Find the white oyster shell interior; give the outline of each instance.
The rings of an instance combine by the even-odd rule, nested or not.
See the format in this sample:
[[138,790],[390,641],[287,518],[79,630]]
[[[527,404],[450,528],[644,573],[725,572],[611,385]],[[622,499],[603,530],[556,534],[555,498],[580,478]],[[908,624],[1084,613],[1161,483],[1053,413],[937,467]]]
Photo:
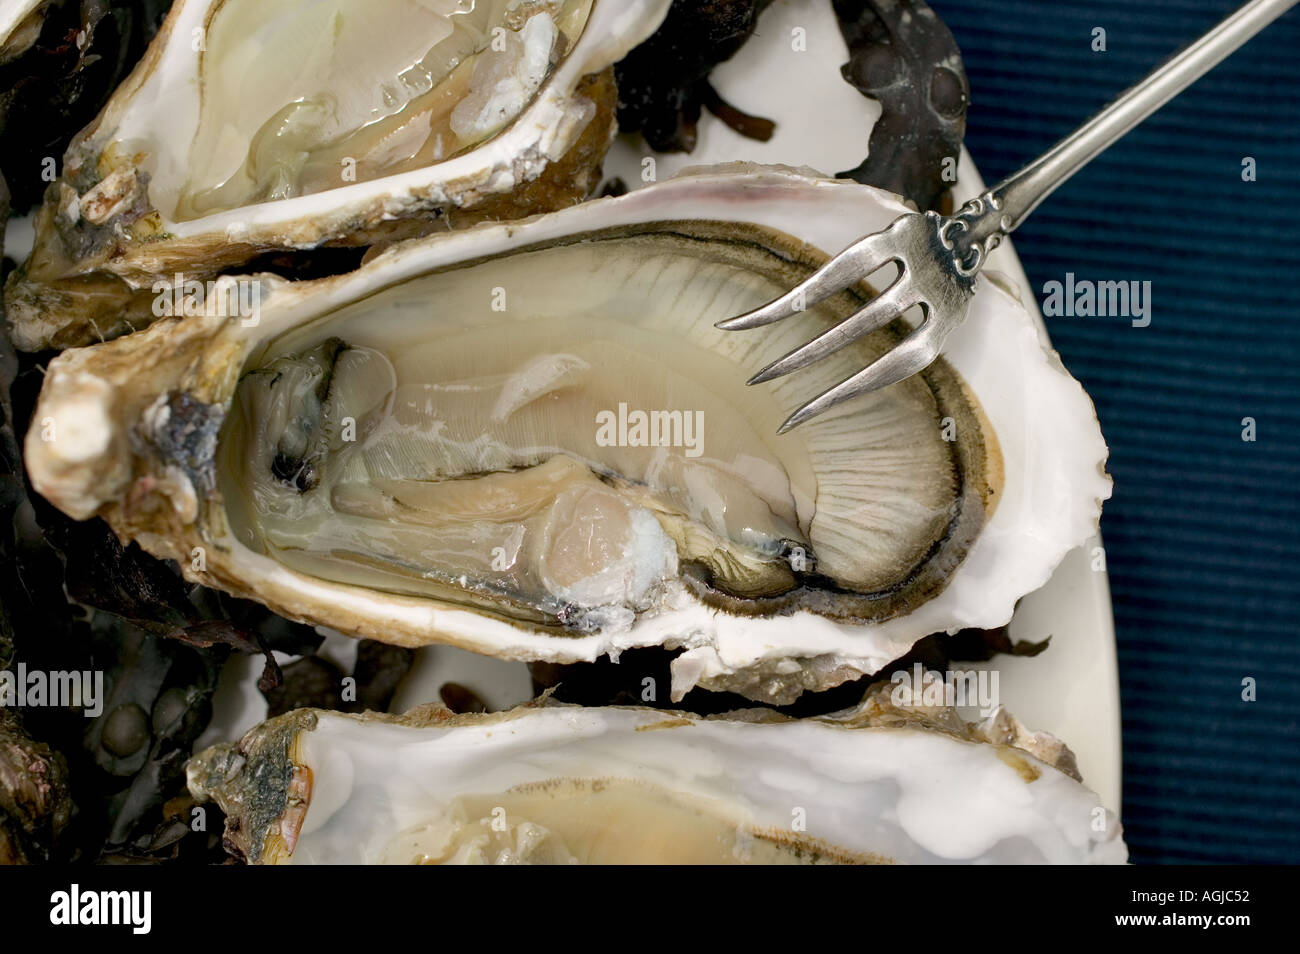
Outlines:
[[559,708],[525,709],[446,727],[367,723],[327,712],[293,744],[295,762],[311,769],[311,799],[292,853],[292,863],[458,862],[717,863],[899,862],[904,863],[1118,863],[1126,856],[1117,821],[1082,784],[1019,750],[910,727],[847,727],[819,719],[777,723],[684,719],[653,710]]

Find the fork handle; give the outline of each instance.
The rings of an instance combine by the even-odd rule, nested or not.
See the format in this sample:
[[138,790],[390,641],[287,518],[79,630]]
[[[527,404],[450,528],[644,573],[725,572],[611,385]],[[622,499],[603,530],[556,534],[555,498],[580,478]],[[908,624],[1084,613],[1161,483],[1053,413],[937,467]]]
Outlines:
[[956,244],[964,272],[972,274],[982,266],[985,256],[1013,231],[1043,200],[1074,173],[1294,5],[1299,0],[1250,0],[1197,40],[1117,98],[1101,112],[1034,161],[966,204],[954,214],[944,237]]

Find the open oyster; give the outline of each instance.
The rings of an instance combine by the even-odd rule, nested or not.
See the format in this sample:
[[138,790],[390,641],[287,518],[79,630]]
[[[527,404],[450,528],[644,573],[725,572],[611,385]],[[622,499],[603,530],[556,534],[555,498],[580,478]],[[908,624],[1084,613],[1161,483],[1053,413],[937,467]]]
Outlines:
[[297,710],[252,729],[241,742],[210,748],[187,765],[188,785],[197,799],[217,801],[227,816],[226,849],[252,863],[1060,863],[1124,863],[1127,855],[1117,820],[1073,774],[1069,751],[1049,736],[1029,733],[1001,709],[980,725],[966,724],[949,708],[915,706],[886,684],[855,709],[829,717],[793,721],[763,710],[703,718],[647,709],[526,706],[502,714],[458,716],[435,706],[397,717]]
[[347,0],[178,0],[142,62],[66,152],[61,177],[46,191],[32,257],[10,280],[6,293],[15,344],[26,350],[90,343],[152,322],[159,288],[212,278],[269,251],[343,245],[361,246],[485,219],[513,217],[578,202],[589,192],[615,128],[612,64],[655,29],[670,0]]
[[[674,695],[700,684],[778,703],[880,669],[929,632],[1004,625],[1020,597],[1043,584],[1063,555],[1093,532],[1110,484],[1102,469],[1106,453],[1088,397],[1056,360],[1019,304],[993,282],[983,282],[945,362],[780,437],[776,427],[805,397],[850,374],[898,339],[901,321],[801,374],[749,389],[748,375],[861,305],[860,291],[845,292],[795,320],[753,333],[721,333],[713,323],[769,299],[863,232],[884,227],[903,207],[880,190],[783,171],[754,169],[695,175],[533,219],[403,244],[348,275],[310,283],[261,278],[255,314],[203,312],[90,348],[67,351],[51,363],[26,448],[33,486],[71,516],[104,516],[121,536],[181,565],[188,578],[259,600],[283,615],[407,646],[439,641],[506,658],[577,662],[636,646],[686,647],[674,664]],[[236,301],[235,279],[224,278],[211,300]]]

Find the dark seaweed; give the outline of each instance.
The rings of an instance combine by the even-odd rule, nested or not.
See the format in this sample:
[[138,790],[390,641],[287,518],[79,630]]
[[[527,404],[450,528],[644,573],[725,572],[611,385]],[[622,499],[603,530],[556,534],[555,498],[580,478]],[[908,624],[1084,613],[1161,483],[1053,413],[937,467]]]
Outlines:
[[866,96],[879,100],[883,113],[872,129],[867,158],[856,168],[838,175],[892,191],[914,202],[920,210],[943,211],[943,199],[956,180],[956,163],[964,135],[969,88],[958,46],[947,27],[923,0],[832,0],[842,34],[850,50],[850,60],[842,69],[843,78]]
[[297,708],[310,707],[344,712],[387,711],[398,686],[409,670],[414,660],[414,652],[406,648],[388,645],[372,640],[362,640],[358,645],[357,656],[350,684],[346,682],[343,671],[331,661],[319,656],[306,656],[286,666],[282,685],[263,691],[269,706],[268,717],[274,717]]
[[773,126],[769,120],[755,118],[722,101],[707,79],[714,67],[734,55],[751,35],[758,16],[772,0],[675,0],[658,31],[615,66],[620,131],[640,132],[650,147],[659,152],[688,152],[693,150],[702,106],[743,134],[762,140],[771,136]]
[[827,714],[856,705],[874,684],[888,681],[895,672],[910,671],[915,663],[940,674],[956,663],[986,661],[999,654],[1034,656],[1047,648],[1050,637],[1039,642],[1011,641],[1005,628],[993,630],[966,629],[954,634],[935,634],[918,641],[909,653],[881,671],[817,693],[804,693],[794,703],[783,706],[764,706],[740,695],[695,688],[676,703],[669,698],[670,664],[678,652],[654,648],[622,651],[616,663],[605,657],[595,663],[571,664],[534,663],[529,666],[537,694],[550,689],[556,701],[592,706],[617,705],[646,706],[711,715],[742,709],[771,708],[783,714],[798,718]]

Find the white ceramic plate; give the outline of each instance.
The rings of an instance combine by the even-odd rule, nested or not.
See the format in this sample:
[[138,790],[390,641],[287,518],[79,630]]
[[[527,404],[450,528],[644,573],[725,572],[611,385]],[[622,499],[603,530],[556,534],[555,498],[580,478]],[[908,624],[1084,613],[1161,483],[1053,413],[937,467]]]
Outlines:
[[[879,106],[842,81],[838,69],[849,57],[827,0],[777,0],[760,18],[757,31],[735,58],[716,69],[712,81],[724,99],[744,111],[776,120],[776,134],[765,144],[745,139],[706,113],[700,120],[696,150],[688,156],[649,153],[639,137],[622,137],[604,164],[606,177],[619,176],[631,189],[645,185],[646,157],[654,157],[653,177],[659,181],[688,166],[740,160],[810,167],[828,174],[854,167],[865,157],[871,127],[879,115]],[[1050,648],[1035,658],[1000,657],[977,668],[998,668],[1001,702],[1031,728],[1057,734],[1075,751],[1084,780],[1115,811],[1120,807],[1121,744],[1115,640],[1107,577],[1099,538],[1068,555],[1047,585],[1022,601],[1010,626],[1012,639],[1038,641],[1051,635]],[[531,682],[524,664],[504,662],[445,647],[432,647],[418,652],[416,663],[392,702],[394,713],[437,698],[440,685],[452,680],[474,689],[492,708],[507,708],[531,698]],[[235,738],[265,717],[266,704],[255,688],[261,660],[237,656],[232,659],[215,701],[216,717],[200,744]],[[1034,293],[1009,242],[991,255],[989,267],[1002,271],[1021,288],[1021,300],[1041,324]],[[355,655],[354,641],[333,635],[320,651],[350,672]],[[984,186],[968,154],[959,162],[959,201],[977,193]]]

